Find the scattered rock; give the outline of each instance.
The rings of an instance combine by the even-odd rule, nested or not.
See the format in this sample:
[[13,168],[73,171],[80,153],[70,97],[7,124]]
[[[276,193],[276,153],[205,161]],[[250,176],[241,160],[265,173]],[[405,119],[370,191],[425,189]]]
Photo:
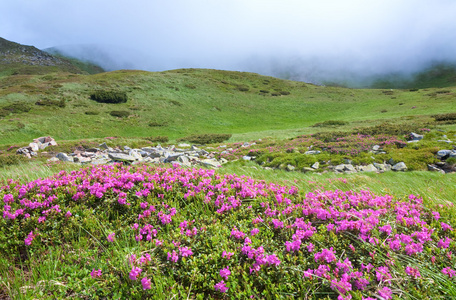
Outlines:
[[407,167],[405,163],[404,162],[400,162],[398,163],[394,165],[393,165],[391,169],[394,171],[406,171],[407,169]]
[[69,156],[65,153],[61,152],[57,154],[56,157],[57,158],[61,161],[67,161],[72,162],[74,161],[72,157]]
[[358,166],[358,171],[365,172],[376,172],[379,170],[372,164],[370,164],[366,166]]
[[319,169],[320,164],[318,161],[314,163],[311,167],[313,169]]
[[307,151],[303,154],[314,155],[319,154],[322,152],[318,150],[309,150],[311,151]]
[[295,166],[288,164],[286,168],[287,171],[294,171],[295,170]]

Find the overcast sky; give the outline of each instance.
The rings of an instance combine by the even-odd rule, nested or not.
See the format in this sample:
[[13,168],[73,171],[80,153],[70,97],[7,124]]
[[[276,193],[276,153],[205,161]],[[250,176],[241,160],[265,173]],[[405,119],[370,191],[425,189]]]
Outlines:
[[56,46],[73,45],[108,46],[121,62],[128,63],[131,67],[150,70],[161,70],[188,67],[196,67],[251,71],[263,73],[303,72],[310,76],[312,72],[344,70],[369,74],[386,72],[413,71],[431,62],[445,60],[456,61],[456,1],[451,0],[218,0],[26,0],[0,0],[0,37],[27,45],[33,45],[41,49]]

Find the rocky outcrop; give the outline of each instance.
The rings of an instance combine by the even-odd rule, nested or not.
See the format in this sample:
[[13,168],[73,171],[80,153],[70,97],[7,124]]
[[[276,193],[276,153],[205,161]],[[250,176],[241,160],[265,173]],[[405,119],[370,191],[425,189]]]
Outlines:
[[219,168],[228,161],[223,158],[219,160],[214,158],[215,154],[193,146],[187,149],[177,148],[173,145],[166,147],[159,145],[155,147],[145,147],[138,149],[132,149],[125,145],[123,149],[117,148],[112,148],[103,143],[96,148],[92,148],[83,150],[76,150],[72,153],[68,154],[64,153],[59,153],[48,161],[59,161],[71,162],[81,164],[109,164],[119,162],[127,164],[146,163],[169,163],[176,164],[187,167],[198,166],[202,166],[210,168]]
[[32,140],[34,141],[29,144],[29,146],[20,148],[15,153],[20,154],[30,158],[33,156],[36,156],[38,151],[46,148],[49,146],[56,146],[57,144],[55,140],[52,137],[48,136],[46,137],[40,137],[36,139]]

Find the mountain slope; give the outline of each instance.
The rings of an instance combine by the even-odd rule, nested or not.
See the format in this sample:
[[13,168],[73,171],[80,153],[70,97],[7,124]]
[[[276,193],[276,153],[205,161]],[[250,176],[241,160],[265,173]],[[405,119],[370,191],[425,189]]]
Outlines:
[[58,72],[65,72],[79,74],[84,73],[84,71],[65,58],[54,56],[44,51],[37,49],[36,47],[23,45],[0,38],[0,76],[9,75],[16,75],[21,74],[21,75],[44,74]]
[[[260,137],[277,136],[286,137],[285,131],[290,131],[287,136],[313,132],[318,129],[310,126],[328,120],[339,120],[348,122],[350,127],[378,124],[385,121],[392,122],[423,116],[416,122],[429,119],[429,115],[456,111],[456,87],[441,89],[430,88],[416,91],[402,90],[354,89],[318,86],[250,73],[202,69],[182,69],[163,72],[129,71],[124,70],[90,75],[60,74],[45,75],[9,76],[0,77],[0,110],[6,113],[0,120],[0,144],[4,144],[29,141],[39,136],[50,135],[59,140],[119,136],[131,137],[168,136],[173,139],[193,134],[214,133],[227,133]],[[127,103],[114,104],[98,103],[90,99],[91,94],[99,90],[126,93],[128,99]]]

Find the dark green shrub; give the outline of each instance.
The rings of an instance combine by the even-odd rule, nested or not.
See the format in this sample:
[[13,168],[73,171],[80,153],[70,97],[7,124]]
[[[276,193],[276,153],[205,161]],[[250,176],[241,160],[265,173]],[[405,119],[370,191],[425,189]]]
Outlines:
[[127,111],[111,111],[110,114],[112,116],[121,118],[125,118],[129,116],[131,114]]
[[11,113],[9,111],[2,109],[0,109],[0,118],[2,118],[7,116]]
[[409,90],[411,92],[415,92],[420,90],[418,88],[414,88]]
[[99,90],[101,91],[97,91],[93,92],[90,96],[90,100],[91,99],[99,103],[112,103],[116,104],[121,103],[126,103],[128,99],[126,93],[124,92],[113,91],[109,91]]
[[403,135],[408,134],[411,132],[415,132],[419,131],[422,127],[426,127],[430,124],[425,123],[417,124],[412,123],[408,123],[394,124],[385,122],[379,125],[370,127],[360,128],[356,128],[354,131],[361,134],[368,135],[388,134],[391,135]]
[[85,114],[88,115],[97,115],[100,113],[97,111],[86,111]]
[[279,93],[282,95],[290,95],[290,92],[288,91],[280,91]]
[[267,90],[260,90],[260,93],[269,93],[269,91]]
[[12,165],[16,165],[29,160],[24,156],[15,154],[8,154],[6,155],[0,155],[0,167],[1,167]]
[[312,127],[318,127],[335,126],[340,126],[349,124],[350,123],[345,121],[339,120],[326,120],[326,121],[314,124]]
[[229,139],[233,135],[229,134],[201,134],[199,135],[193,135],[181,138],[180,138],[176,141],[187,141],[192,143],[201,144],[205,144],[220,143]]
[[239,91],[240,91],[244,92],[249,91],[249,87],[245,85],[239,85],[235,88]]
[[149,140],[147,141],[162,143],[167,143],[169,140],[168,136],[152,136],[150,137],[146,137],[143,139]]
[[2,108],[2,110],[6,111],[9,113],[19,113],[28,112],[31,110],[31,106],[27,104],[23,103],[13,103]]
[[167,124],[166,122],[162,122],[152,121],[148,123],[148,126],[151,127],[159,127],[166,126]]
[[66,105],[64,100],[59,100],[43,99],[39,99],[35,104],[35,105],[44,106],[56,107],[65,108]]
[[278,93],[274,92],[276,93],[271,93],[271,96],[279,96],[282,94]]
[[187,84],[186,83],[185,87],[191,89],[196,89],[196,86],[195,85]]
[[452,121],[456,120],[456,113],[447,113],[445,114],[439,114],[431,116],[436,120],[434,121]]
[[345,132],[338,131],[336,132],[321,132],[311,135],[315,138],[324,142],[332,142],[336,140],[338,138],[347,136],[347,133]]

